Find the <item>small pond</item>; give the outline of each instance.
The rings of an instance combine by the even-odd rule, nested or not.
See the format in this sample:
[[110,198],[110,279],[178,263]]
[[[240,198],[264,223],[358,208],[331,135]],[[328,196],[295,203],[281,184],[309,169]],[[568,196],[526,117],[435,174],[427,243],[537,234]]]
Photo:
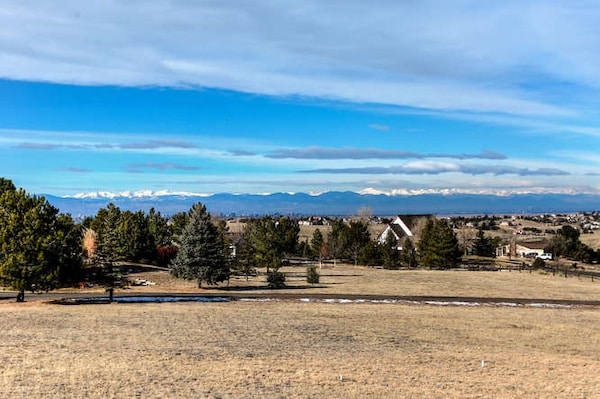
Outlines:
[[[362,304],[366,303],[377,304],[395,304],[441,306],[456,306],[477,307],[482,306],[505,307],[526,307],[549,308],[571,308],[575,305],[568,303],[550,303],[529,301],[521,302],[493,301],[493,300],[481,302],[477,301],[451,301],[429,300],[385,299],[354,299],[332,298],[310,298],[297,298],[288,300],[295,301],[313,303],[348,304]],[[210,303],[218,303],[235,301],[250,302],[277,302],[282,300],[281,298],[265,297],[231,297],[209,296],[181,295],[133,295],[129,296],[114,296],[113,303],[162,303],[185,302]],[[68,298],[52,301],[52,303],[66,305],[95,304],[110,304],[109,297],[88,297]]]
[[[202,302],[206,303],[213,302],[228,302],[232,299],[225,297],[189,296],[116,296],[112,299],[114,303],[158,303],[181,302]],[[105,304],[109,303],[109,297],[87,297],[85,298],[68,298],[55,301],[53,303],[66,304]]]

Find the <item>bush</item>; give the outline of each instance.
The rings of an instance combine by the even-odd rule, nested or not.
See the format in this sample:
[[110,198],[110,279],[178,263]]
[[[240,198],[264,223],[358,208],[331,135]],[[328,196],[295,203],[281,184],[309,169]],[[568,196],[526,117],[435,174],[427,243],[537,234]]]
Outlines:
[[281,288],[285,287],[285,274],[281,272],[277,271],[269,271],[268,275],[267,276],[268,287],[271,288]]
[[174,245],[161,245],[156,247],[156,261],[159,265],[163,266],[167,266],[176,256],[178,251],[178,247]]
[[320,276],[317,270],[316,266],[310,266],[308,267],[307,268],[307,273],[306,275],[307,283],[312,284],[318,284],[320,280]]
[[537,258],[533,261],[532,266],[535,269],[544,269],[546,265],[545,261],[543,259]]

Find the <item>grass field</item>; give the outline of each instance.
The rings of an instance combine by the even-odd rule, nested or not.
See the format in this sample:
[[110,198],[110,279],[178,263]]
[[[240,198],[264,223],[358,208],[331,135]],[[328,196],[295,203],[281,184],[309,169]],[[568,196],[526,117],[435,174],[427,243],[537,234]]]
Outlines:
[[[263,302],[127,304],[64,306],[47,304],[28,295],[26,304],[0,301],[2,336],[0,391],[7,398],[77,397],[162,398],[393,398],[414,397],[499,398],[545,397],[600,398],[600,308],[574,308],[566,309],[486,306],[472,307],[393,304],[334,304],[291,301]],[[302,292],[347,293],[395,295],[454,295],[564,299],[600,299],[600,281],[530,273],[390,271],[348,266],[322,269],[322,285]],[[200,290],[157,273],[157,286],[135,288],[136,292],[180,290],[191,292],[220,292],[214,289]],[[306,286],[299,277],[290,280],[291,286]],[[248,284],[241,280],[231,283],[241,286]],[[260,286],[260,278],[250,283]]]
[[[231,278],[230,290],[241,293],[248,292],[260,294],[276,294],[280,292],[292,292],[298,294],[329,294],[411,296],[440,296],[499,297],[586,300],[600,300],[600,279],[592,282],[590,278],[573,276],[566,278],[536,271],[510,272],[485,272],[417,270],[386,270],[360,266],[342,265],[334,266],[328,265],[320,269],[320,284],[312,286],[306,283],[304,267],[284,267],[280,269],[287,274],[286,283],[290,289],[281,291],[267,289],[265,276],[258,276],[247,281],[242,277]],[[120,292],[137,293],[167,292],[206,293],[228,293],[227,289],[224,285],[204,288],[199,292],[196,282],[177,280],[164,271],[151,271],[131,275],[131,277],[140,276],[158,284],[154,286],[136,287]],[[96,292],[103,293],[103,288]]]

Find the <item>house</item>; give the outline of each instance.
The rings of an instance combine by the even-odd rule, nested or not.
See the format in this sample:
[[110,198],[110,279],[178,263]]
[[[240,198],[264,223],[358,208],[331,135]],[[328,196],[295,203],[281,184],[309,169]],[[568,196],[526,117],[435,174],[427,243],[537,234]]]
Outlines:
[[421,231],[429,220],[435,221],[435,215],[427,214],[421,215],[397,215],[381,234],[380,234],[377,240],[379,244],[384,244],[389,234],[392,234],[396,240],[397,246],[398,249],[402,249],[402,243],[408,236],[416,245],[416,241],[420,238]]
[[519,242],[512,242],[509,244],[501,246],[496,249],[496,255],[500,257],[501,256],[516,257],[536,257],[543,254],[545,252],[544,249],[548,246],[548,242],[544,240],[537,240],[539,241]]

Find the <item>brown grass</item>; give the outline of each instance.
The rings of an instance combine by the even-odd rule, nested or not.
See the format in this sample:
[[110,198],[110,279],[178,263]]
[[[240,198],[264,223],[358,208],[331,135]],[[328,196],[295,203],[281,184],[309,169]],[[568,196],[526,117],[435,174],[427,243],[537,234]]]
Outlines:
[[600,231],[596,230],[594,233],[590,234],[581,234],[580,237],[580,241],[585,244],[596,250],[600,250]]
[[257,303],[167,304],[59,306],[32,303],[23,305],[7,304],[0,306],[0,318],[3,324],[0,381],[3,397],[16,398],[66,397],[225,398],[325,398],[454,397],[598,397],[600,386],[600,313],[596,310],[509,308],[475,308],[391,305],[298,303],[294,302]]
[[[319,284],[311,286],[306,283],[306,267],[284,267],[280,269],[288,275],[286,283],[290,288],[289,292],[300,294],[330,294],[412,296],[438,296],[501,297],[585,300],[600,300],[600,279],[592,280],[588,277],[565,277],[536,271],[490,272],[416,270],[385,270],[361,266],[341,265],[335,266],[327,265],[318,270],[321,276]],[[134,287],[120,292],[137,293],[167,292],[204,293],[228,293],[225,284],[198,290],[196,282],[175,279],[163,271],[156,271],[130,275],[131,278],[140,277],[158,283],[154,286]],[[232,278],[230,285],[231,291],[271,294],[285,291],[274,291],[266,288],[266,279],[263,274],[248,281],[243,277]],[[103,293],[103,289],[90,290]]]
[[[130,304],[62,306],[46,304],[29,295],[25,304],[0,301],[0,321],[2,328],[0,359],[0,393],[7,398],[85,397],[92,398],[357,398],[436,397],[440,398],[517,397],[551,397],[600,398],[600,309],[594,308],[549,309],[545,308],[469,307],[392,304],[333,304],[292,301],[265,302]],[[394,271],[348,266],[322,268],[322,284],[315,288],[291,292],[354,294],[476,296],[600,300],[600,282],[534,273]],[[146,294],[152,291],[223,292],[216,289],[198,290],[194,284],[173,280],[163,272],[148,272],[155,275],[158,285],[129,290]],[[306,287],[299,268],[286,270],[296,276],[288,279],[291,286]],[[240,286],[265,284],[262,276],[247,284],[242,278],[231,283]]]

